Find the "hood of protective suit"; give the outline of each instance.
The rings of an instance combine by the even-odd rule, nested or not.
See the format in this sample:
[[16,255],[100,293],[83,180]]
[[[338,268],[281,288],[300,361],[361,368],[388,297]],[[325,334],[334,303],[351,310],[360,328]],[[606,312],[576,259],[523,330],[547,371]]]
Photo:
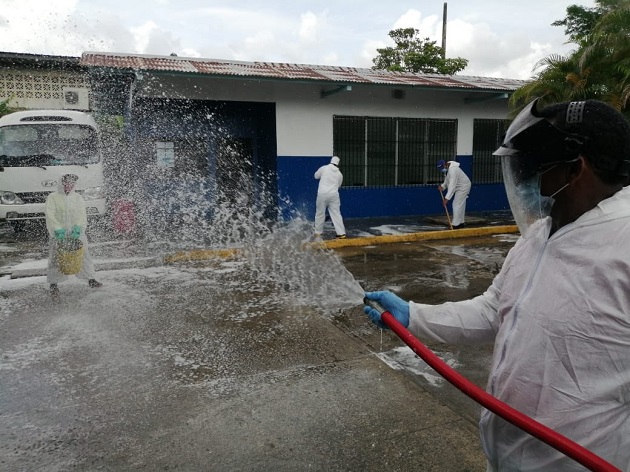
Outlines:
[[448,161],[449,163],[449,168],[452,167],[460,167],[460,163],[456,161]]
[[73,187],[68,194],[74,193],[76,188],[76,184],[78,180],[78,176],[75,174],[65,174],[58,178],[57,182],[56,193],[66,194],[64,188],[64,182],[68,183],[72,183]]
[[340,162],[340,158],[337,156],[333,156],[331,159],[330,163],[336,165],[336,166],[339,165]]

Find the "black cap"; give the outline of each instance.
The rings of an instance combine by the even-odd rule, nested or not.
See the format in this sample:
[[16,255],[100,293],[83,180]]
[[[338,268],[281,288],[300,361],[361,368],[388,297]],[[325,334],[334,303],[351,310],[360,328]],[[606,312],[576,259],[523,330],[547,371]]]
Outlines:
[[530,156],[541,164],[548,162],[567,161],[575,159],[580,155],[585,156],[602,177],[607,180],[630,176],[630,125],[622,114],[606,103],[595,100],[590,100],[553,104],[541,110],[537,109],[538,100],[534,100],[519,113],[508,129],[502,145],[494,154],[501,156],[516,155],[525,157]]

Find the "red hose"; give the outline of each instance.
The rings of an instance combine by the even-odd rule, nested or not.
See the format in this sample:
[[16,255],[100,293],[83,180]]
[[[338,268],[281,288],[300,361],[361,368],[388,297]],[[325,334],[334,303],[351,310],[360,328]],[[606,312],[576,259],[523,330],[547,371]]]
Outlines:
[[381,320],[420,357],[431,367],[448,381],[468,396],[490,411],[573,459],[592,471],[603,472],[622,472],[618,468],[581,446],[497,399],[468,380],[449,366],[416,338],[388,311],[384,311],[381,315]]

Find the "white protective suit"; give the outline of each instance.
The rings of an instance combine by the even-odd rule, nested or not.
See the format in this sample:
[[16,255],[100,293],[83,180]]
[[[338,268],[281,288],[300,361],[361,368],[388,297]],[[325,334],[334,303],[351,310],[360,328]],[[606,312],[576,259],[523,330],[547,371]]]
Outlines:
[[[481,343],[494,341],[494,353],[487,391],[502,401],[576,442],[625,471],[630,470],[630,252],[627,247],[630,233],[630,187],[626,187],[548,238],[552,220],[548,217],[535,223],[510,251],[501,270],[486,293],[470,300],[435,306],[410,303],[410,331],[417,336],[447,343]],[[482,444],[492,471],[564,471],[587,470],[576,462],[484,409],[480,422]]]
[[471,186],[471,182],[467,175],[461,170],[459,162],[453,161],[449,161],[449,167],[442,188],[447,191],[445,198],[450,201],[452,200],[452,208],[453,216],[451,224],[454,226],[458,226],[465,222],[465,215],[466,201],[470,192]]
[[46,201],[46,224],[49,235],[49,253],[47,279],[48,284],[56,284],[65,280],[68,276],[61,273],[58,267],[56,255],[56,240],[54,234],[55,230],[65,228],[67,238],[72,233],[72,228],[76,225],[82,229],[79,239],[83,242],[84,254],[82,268],[76,277],[87,280],[95,279],[95,271],[93,262],[89,253],[87,237],[85,232],[87,225],[86,205],[83,197],[73,190],[66,194],[60,182],[57,191],[49,195]]
[[319,168],[314,174],[314,178],[319,180],[318,190],[316,203],[315,227],[314,232],[317,234],[322,234],[325,221],[325,213],[327,208],[337,235],[345,235],[345,228],[340,210],[340,198],[338,190],[343,181],[343,176],[338,167],[332,162],[339,162],[338,157],[336,160],[334,155],[330,163]]

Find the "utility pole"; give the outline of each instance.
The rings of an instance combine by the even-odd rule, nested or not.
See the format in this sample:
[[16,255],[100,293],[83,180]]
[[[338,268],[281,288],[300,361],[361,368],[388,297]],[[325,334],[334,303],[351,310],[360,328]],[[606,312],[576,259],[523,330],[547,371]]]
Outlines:
[[442,59],[445,59],[446,47],[447,22],[447,2],[444,2],[443,7],[443,19],[442,40]]

